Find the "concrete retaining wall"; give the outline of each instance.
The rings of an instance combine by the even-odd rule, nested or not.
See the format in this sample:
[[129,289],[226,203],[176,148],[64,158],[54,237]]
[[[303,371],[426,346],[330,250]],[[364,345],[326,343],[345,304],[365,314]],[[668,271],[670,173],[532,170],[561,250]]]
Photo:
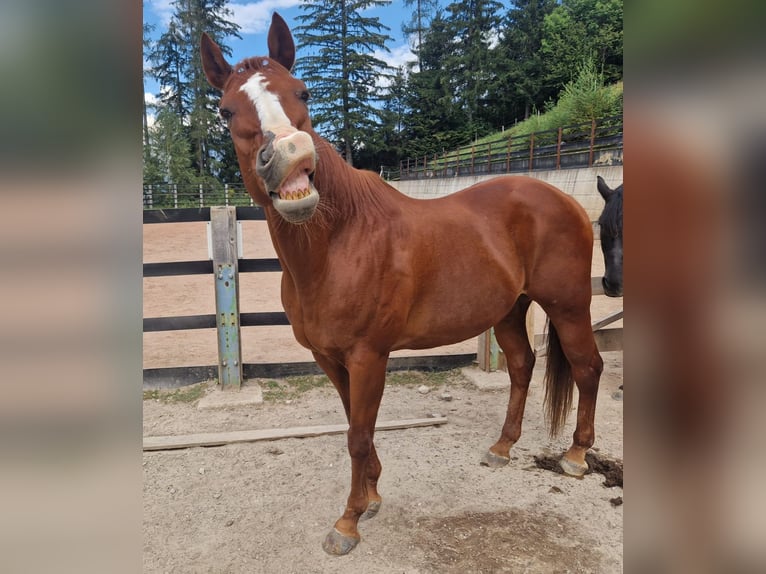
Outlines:
[[[597,191],[596,182],[597,175],[601,175],[610,187],[614,188],[623,182],[623,165],[617,166],[602,166],[587,168],[541,171],[537,171],[526,174],[544,181],[553,185],[572,196],[583,206],[593,222],[597,221],[605,203]],[[494,174],[478,176],[463,176],[450,178],[392,181],[388,183],[403,193],[412,197],[428,199],[448,195],[477,183],[502,176]]]

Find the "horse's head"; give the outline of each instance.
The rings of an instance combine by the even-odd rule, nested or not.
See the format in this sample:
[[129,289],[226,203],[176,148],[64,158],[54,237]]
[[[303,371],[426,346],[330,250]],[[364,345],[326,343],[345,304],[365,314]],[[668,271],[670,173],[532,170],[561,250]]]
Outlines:
[[304,83],[289,74],[295,59],[295,47],[290,31],[282,18],[275,12],[268,35],[269,57],[249,58],[232,67],[225,59],[220,48],[208,35],[203,33],[201,40],[201,55],[204,72],[211,85],[222,91],[219,114],[228,124],[243,178],[249,193],[258,204],[265,206],[271,202],[278,213],[290,223],[300,223],[312,218],[320,197],[312,182],[316,163],[316,152],[312,136],[313,131],[307,109],[308,92]]
[[612,190],[599,175],[597,181],[597,189],[606,202],[604,209],[599,219],[601,247],[604,256],[605,266],[605,273],[602,279],[605,294],[612,297],[621,297],[623,293],[623,184]]

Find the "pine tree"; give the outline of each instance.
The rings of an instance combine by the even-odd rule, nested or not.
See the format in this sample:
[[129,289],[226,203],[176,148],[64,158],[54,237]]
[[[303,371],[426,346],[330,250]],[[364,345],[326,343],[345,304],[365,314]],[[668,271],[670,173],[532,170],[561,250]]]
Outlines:
[[499,99],[496,103],[504,119],[503,124],[519,119],[527,119],[535,108],[542,109],[546,101],[555,96],[556,92],[545,85],[545,63],[541,55],[543,25],[545,17],[553,11],[557,4],[556,0],[515,0],[513,7],[509,9],[505,17],[498,51],[500,70],[497,91],[505,95],[505,99]]
[[330,140],[338,144],[348,163],[352,163],[355,151],[366,145],[371,133],[383,121],[381,111],[375,104],[383,99],[384,91],[379,87],[381,79],[390,75],[391,68],[372,54],[375,49],[388,50],[385,43],[392,38],[384,33],[389,29],[375,17],[365,16],[365,10],[371,7],[389,5],[391,0],[311,0],[301,5],[302,14],[296,18],[302,24],[293,29],[301,52],[295,72],[307,85],[312,95],[312,119],[316,128]]
[[191,162],[190,143],[185,133],[186,131],[181,120],[170,107],[162,107],[157,114],[154,124],[150,129],[151,139],[151,154],[152,160],[146,168],[145,183],[157,183],[161,181],[170,185],[176,184],[179,189],[184,191],[190,188],[196,179]]
[[412,157],[440,152],[464,141],[466,132],[466,116],[462,111],[459,99],[453,91],[451,80],[452,71],[448,65],[448,61],[454,54],[454,34],[442,11],[438,10],[432,19],[430,27],[424,35],[419,51],[421,63],[418,70],[410,70],[403,96],[404,117],[403,126],[404,155]]
[[[145,84],[143,84],[144,87],[142,91],[142,121],[143,143],[143,159],[145,165],[150,161],[150,142],[148,118],[147,105],[145,95]],[[142,39],[143,49],[145,53],[149,51],[151,47],[151,43],[149,36],[154,27],[145,23],[143,26],[143,37]],[[143,70],[142,77],[142,84],[149,72],[147,70]]]
[[454,38],[452,55],[447,58],[446,65],[450,72],[453,90],[458,96],[462,108],[467,117],[467,130],[470,135],[483,135],[490,127],[488,107],[492,99],[488,90],[495,76],[493,46],[496,42],[499,25],[499,14],[502,4],[495,0],[464,0],[447,5],[447,21]]
[[149,54],[150,61],[154,64],[152,73],[161,86],[160,100],[163,108],[170,110],[177,116],[183,129],[177,135],[188,141],[194,171],[199,181],[210,181],[221,170],[221,160],[231,155],[228,149],[231,143],[217,117],[217,103],[220,95],[206,81],[199,56],[198,42],[203,31],[209,34],[218,44],[226,56],[231,56],[231,50],[225,43],[225,38],[238,37],[239,26],[228,19],[232,14],[225,0],[174,0],[175,11],[166,31],[162,34]]
[[431,19],[436,15],[438,7],[439,0],[403,0],[403,7],[414,7],[414,10],[408,22],[402,23],[402,32],[409,37],[414,37],[415,41],[411,44],[413,51],[417,56],[418,71],[422,65],[420,54],[420,48],[423,42],[423,37],[430,25]]
[[577,76],[579,68],[588,60],[593,60],[607,83],[612,83],[622,78],[623,50],[623,0],[563,0],[545,19],[543,28],[542,53],[546,60],[547,82],[558,90],[569,81]]

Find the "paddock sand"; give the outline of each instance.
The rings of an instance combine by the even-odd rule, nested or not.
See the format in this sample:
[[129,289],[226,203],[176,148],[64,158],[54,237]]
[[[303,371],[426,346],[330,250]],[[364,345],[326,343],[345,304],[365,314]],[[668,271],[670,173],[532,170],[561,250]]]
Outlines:
[[[409,573],[535,573],[582,572],[609,573],[622,571],[623,507],[609,501],[623,495],[620,487],[605,488],[599,473],[575,479],[536,468],[533,456],[559,454],[567,448],[574,426],[574,411],[562,436],[549,440],[542,416],[541,369],[545,363],[539,359],[528,400],[522,437],[512,451],[512,463],[499,470],[478,465],[483,452],[497,439],[505,414],[508,390],[479,391],[458,371],[432,376],[412,372],[399,378],[405,382],[387,387],[378,420],[421,418],[438,412],[449,419],[444,426],[377,432],[376,445],[384,468],[379,487],[385,501],[377,518],[360,524],[362,541],[350,555],[338,558],[324,554],[320,542],[344,509],[351,474],[345,435],[144,453],[144,571],[152,573]],[[196,403],[166,403],[151,399],[144,401],[144,436],[337,424],[345,421],[340,401],[332,388],[323,386],[291,399],[251,406],[199,411]],[[144,317],[213,313],[213,290],[211,277],[144,279]],[[597,409],[595,453],[606,459],[622,460],[622,402],[611,397],[622,383],[622,352],[604,353],[605,367]],[[144,262],[206,259],[205,224],[165,224],[144,226]],[[187,336],[178,333],[145,335],[144,367],[215,364],[215,336],[197,332]],[[295,344],[288,328],[244,329],[243,350],[245,362],[310,360],[310,355]],[[278,274],[242,275],[242,311],[280,311]],[[273,251],[262,223],[245,221],[245,257],[273,257]],[[621,307],[622,301],[594,297],[594,321]],[[476,352],[475,340],[449,347],[446,352]],[[600,274],[601,257],[596,252],[593,275]],[[428,394],[417,392],[422,384],[431,385]],[[453,400],[439,398],[445,390]]]

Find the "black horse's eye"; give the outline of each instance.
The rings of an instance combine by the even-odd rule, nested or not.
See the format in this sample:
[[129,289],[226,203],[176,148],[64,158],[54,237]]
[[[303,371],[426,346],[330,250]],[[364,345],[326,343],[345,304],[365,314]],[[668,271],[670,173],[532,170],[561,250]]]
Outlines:
[[308,91],[304,90],[298,94],[301,100],[307,103],[310,98],[310,94]]
[[232,115],[232,114],[228,109],[222,108],[219,111],[220,116],[227,122],[231,119]]

